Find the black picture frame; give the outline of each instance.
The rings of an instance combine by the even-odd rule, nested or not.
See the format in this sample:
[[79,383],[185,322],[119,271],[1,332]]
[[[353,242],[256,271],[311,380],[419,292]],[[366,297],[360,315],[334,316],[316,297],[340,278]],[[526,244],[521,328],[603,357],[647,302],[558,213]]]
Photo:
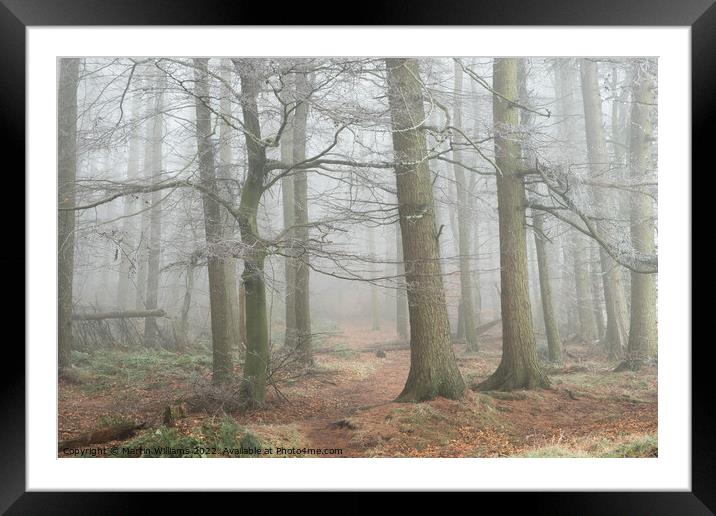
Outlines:
[[[691,26],[692,45],[692,168],[702,164],[706,175],[712,168],[710,132],[716,105],[716,7],[713,0],[633,0],[627,3],[622,0],[544,0],[540,1],[490,0],[475,2],[452,0],[415,0],[411,2],[362,3],[354,11],[322,21],[327,25],[464,25]],[[17,201],[17,210],[24,214],[25,182],[23,173],[25,165],[25,30],[28,26],[97,25],[259,25],[268,20],[271,25],[317,25],[321,13],[337,12],[335,4],[297,3],[267,10],[264,3],[179,0],[0,0],[0,115],[6,175],[3,179],[5,198]],[[706,355],[710,340],[692,348],[692,492],[529,493],[509,493],[510,502],[527,500],[531,512],[558,514],[712,514],[716,509],[716,483],[712,474],[716,469],[716,429],[710,408],[712,388],[709,379],[712,366]],[[118,513],[143,512],[146,503],[144,495],[125,493],[27,493],[25,487],[25,354],[16,339],[5,339],[6,366],[0,376],[2,391],[0,398],[0,510],[11,514]],[[16,271],[25,270],[25,226],[10,216],[3,225],[4,241],[10,244],[0,256],[0,265],[11,285],[5,299],[13,299],[5,314],[6,330],[17,324],[24,314],[24,282]],[[177,502],[187,510],[189,502],[203,503],[189,494],[178,496],[175,492],[165,510]],[[364,503],[354,496],[349,504],[344,502],[340,512],[356,512]],[[668,343],[687,348],[688,342]]]

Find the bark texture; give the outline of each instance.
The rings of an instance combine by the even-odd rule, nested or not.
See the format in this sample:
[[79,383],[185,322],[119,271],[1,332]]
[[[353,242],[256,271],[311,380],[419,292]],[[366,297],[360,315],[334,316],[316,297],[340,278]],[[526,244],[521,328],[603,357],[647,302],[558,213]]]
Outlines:
[[[651,61],[639,59],[633,64],[633,99],[630,125],[629,158],[629,167],[631,176],[634,181],[644,181],[648,175],[651,165],[651,146],[653,139],[652,107],[655,103],[655,92],[656,86]],[[631,306],[630,329],[626,359],[623,366],[631,370],[638,370],[647,356],[655,354],[657,345],[657,292],[655,275],[631,272]],[[655,212],[652,199],[648,195],[637,194],[632,198],[631,213],[631,234],[632,244],[638,253],[652,254],[656,251],[654,226]]]
[[497,370],[486,380],[477,386],[480,390],[508,390],[549,386],[549,382],[538,363],[529,296],[525,210],[526,202],[523,178],[517,174],[518,160],[521,155],[520,144],[514,140],[519,121],[518,106],[513,101],[517,100],[518,85],[517,78],[518,60],[513,58],[494,59],[493,72],[493,87],[498,94],[493,95],[493,118],[496,131],[495,138],[495,153],[498,170],[496,178],[497,183],[501,276],[501,312],[503,331],[503,354]]
[[397,333],[400,337],[407,338],[409,334],[408,323],[408,312],[407,299],[405,287],[405,270],[400,227],[400,223],[395,225],[396,249],[396,280],[397,284],[396,295],[396,329]]
[[544,234],[544,214],[535,214],[533,218],[535,244],[538,264],[539,278],[540,294],[545,330],[547,339],[549,360],[554,363],[562,363],[562,345],[556,315],[553,306],[553,300],[551,284],[550,264],[551,257],[547,247],[552,245],[547,240]]
[[244,289],[246,336],[247,342],[241,393],[248,406],[259,405],[265,401],[268,363],[269,355],[267,310],[265,284],[265,263],[266,253],[259,235],[257,215],[260,201],[264,190],[266,151],[262,141],[257,102],[260,82],[261,70],[257,69],[257,62],[250,59],[235,59],[234,64],[241,80],[241,103],[244,125],[243,129],[248,158],[248,169],[241,193],[238,215],[239,226],[243,244],[247,250],[244,259],[244,267],[242,275]]
[[202,198],[206,240],[209,251],[207,259],[208,263],[209,289],[213,358],[213,382],[217,384],[228,382],[232,375],[232,361],[230,352],[229,331],[227,317],[227,308],[228,298],[226,290],[225,263],[221,254],[217,252],[217,243],[221,241],[223,234],[221,224],[221,207],[216,200],[218,190],[216,176],[214,151],[210,140],[211,130],[210,112],[205,103],[209,101],[207,65],[208,59],[200,58],[194,60],[196,88],[196,130],[198,147],[200,179],[203,187]]
[[409,374],[403,390],[397,401],[422,401],[441,396],[452,399],[460,398],[464,394],[465,385],[459,370],[452,347],[449,323],[439,259],[439,252],[435,222],[435,207],[432,189],[432,178],[428,169],[426,139],[421,127],[426,119],[423,101],[423,91],[418,64],[416,59],[393,58],[386,60],[389,103],[392,121],[392,130],[397,190],[409,309],[411,361]]

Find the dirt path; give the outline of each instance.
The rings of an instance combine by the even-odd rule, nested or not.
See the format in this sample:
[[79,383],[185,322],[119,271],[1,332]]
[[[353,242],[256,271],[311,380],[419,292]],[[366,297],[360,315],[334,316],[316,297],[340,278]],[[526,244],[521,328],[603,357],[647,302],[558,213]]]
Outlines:
[[[230,413],[241,428],[256,435],[266,446],[308,448],[323,452],[297,455],[316,457],[485,457],[512,456],[554,446],[563,447],[555,453],[586,453],[590,456],[604,456],[617,445],[637,438],[654,444],[657,428],[657,403],[656,368],[651,366],[638,373],[615,373],[594,346],[570,345],[571,364],[565,373],[552,375],[553,390],[521,391],[506,399],[468,390],[464,399],[457,401],[440,398],[420,404],[395,403],[409,372],[409,349],[387,350],[385,357],[378,357],[373,349],[381,341],[388,348],[395,344],[395,334],[350,328],[340,335],[333,351],[317,353],[315,370],[280,385],[282,396],[272,391],[264,407],[255,411]],[[167,404],[192,394],[189,378],[192,369],[185,365],[190,357],[167,355],[168,364],[148,366],[145,376],[129,382],[126,373],[154,358],[150,353],[139,357],[118,355],[114,369],[87,386],[60,384],[59,409],[60,440],[96,428],[102,417],[109,415],[160,425],[159,415]],[[484,344],[478,353],[466,353],[461,345],[455,347],[458,364],[468,386],[486,378],[499,364],[502,343],[498,335],[483,338]],[[217,425],[221,414],[198,410],[190,413],[178,423],[181,435],[197,435],[204,424]],[[196,370],[208,378],[210,373],[205,364]]]
[[[324,396],[340,402],[338,410],[302,422],[300,426],[302,432],[308,440],[307,447],[322,449],[342,449],[342,455],[359,456],[363,454],[363,450],[352,442],[354,427],[350,420],[351,416],[360,411],[391,404],[401,391],[409,370],[408,351],[388,352],[385,358],[379,359],[378,365],[367,378],[339,384],[323,392]],[[335,454],[323,455],[323,457],[340,456]]]

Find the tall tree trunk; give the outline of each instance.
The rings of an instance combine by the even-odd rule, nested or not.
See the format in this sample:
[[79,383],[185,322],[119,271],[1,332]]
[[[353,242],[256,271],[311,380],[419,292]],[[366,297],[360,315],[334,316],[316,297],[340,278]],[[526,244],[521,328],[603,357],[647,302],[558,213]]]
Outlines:
[[194,283],[194,277],[196,265],[196,260],[192,257],[186,267],[185,272],[185,289],[180,316],[177,340],[178,349],[183,350],[187,348],[189,343],[189,335],[188,331],[189,325],[189,314],[191,306],[191,301]]
[[[296,348],[302,361],[306,364],[313,364],[310,309],[309,264],[310,257],[308,250],[309,229],[308,224],[308,187],[307,172],[304,168],[294,172],[294,201],[295,205],[294,220],[296,225],[295,234],[300,254],[295,263],[295,304]],[[306,159],[306,129],[308,114],[308,99],[310,92],[308,77],[305,71],[296,74],[296,93],[300,102],[295,111],[293,131],[293,142],[294,146],[293,161],[297,163]]]
[[606,324],[604,318],[605,307],[603,286],[604,282],[602,277],[599,250],[594,244],[587,246],[585,249],[589,256],[589,268],[587,272],[591,279],[590,280],[589,288],[592,296],[592,309],[594,316],[597,329],[597,337],[601,340],[605,339],[606,329]]
[[[617,170],[617,179],[627,183],[630,175],[626,161],[627,157],[628,138],[627,129],[627,111],[626,106],[629,99],[629,88],[622,87],[621,92],[612,102],[611,119],[611,132],[610,136],[613,155]],[[627,190],[617,190],[619,219],[629,220],[631,216],[631,193]],[[624,286],[626,311],[630,311],[631,283],[631,271],[622,266],[622,281]],[[612,69],[612,95],[616,95],[619,88],[619,70],[615,65]],[[626,75],[625,82],[632,81],[632,75],[629,70]]]
[[[230,61],[223,59],[220,74],[222,80],[220,90],[220,112],[222,116],[219,119],[219,157],[218,176],[223,184],[219,191],[223,192],[230,199],[234,199],[237,195],[237,189],[234,185],[235,177],[232,167],[232,158],[231,139],[232,129],[226,120],[231,118],[231,103],[230,99],[231,93],[230,87],[231,77]],[[224,260],[227,301],[227,322],[230,347],[237,346],[239,352],[243,346],[240,341],[239,314],[239,297],[237,287],[237,260],[228,255]],[[236,222],[231,214],[226,213],[222,220],[223,238],[228,241],[234,241],[236,234]]]
[[396,280],[397,284],[396,295],[396,330],[398,335],[403,338],[407,338],[409,333],[408,330],[408,310],[405,286],[405,270],[402,246],[400,224],[395,224],[396,250]]
[[204,215],[204,223],[208,252],[208,267],[209,289],[213,357],[213,382],[218,384],[230,381],[232,374],[232,364],[227,316],[228,312],[227,308],[228,298],[226,290],[225,265],[223,258],[216,248],[216,244],[222,240],[223,234],[221,223],[221,207],[215,198],[219,191],[216,179],[214,150],[211,141],[211,125],[210,112],[204,102],[209,102],[208,58],[193,59],[196,85],[196,128],[200,177],[201,183],[206,191],[201,192]]
[[[117,307],[121,310],[130,308],[128,301],[130,289],[130,280],[133,264],[130,254],[134,249],[136,234],[134,216],[138,210],[137,195],[132,195],[123,197],[124,207],[124,213],[122,239],[120,250],[120,266],[118,282]],[[134,130],[129,141],[126,179],[129,183],[136,181],[139,170],[139,148],[140,144],[138,132]],[[133,119],[139,118],[139,94],[133,97],[131,110]]]
[[542,301],[540,295],[540,276],[536,250],[533,239],[531,243],[528,238],[527,242],[528,264],[528,274],[529,278],[528,287],[530,304],[532,311],[532,318],[535,332],[541,334],[545,329],[542,314]]
[[[629,158],[630,174],[634,182],[644,181],[650,175],[651,155],[651,143],[653,139],[652,108],[655,104],[655,83],[650,60],[638,59],[633,64],[633,97],[630,127]],[[631,370],[638,370],[646,356],[655,353],[657,344],[657,292],[655,275],[631,272],[631,307],[630,328],[625,367]],[[637,193],[633,197],[631,205],[631,234],[632,244],[639,253],[654,254],[656,250],[653,221],[655,216],[653,202],[649,196]]]
[[[147,289],[149,244],[150,236],[151,201],[152,193],[141,193],[139,197],[141,212],[139,226],[139,241],[137,249],[137,264],[135,308],[139,310],[145,309]],[[153,121],[156,114],[156,104],[158,76],[158,70],[153,63],[147,65],[146,89],[149,91],[146,103],[145,119],[145,139],[141,178],[145,183],[151,179],[154,147],[153,143],[154,127]]]
[[[599,91],[597,63],[590,59],[582,59],[580,65],[588,154],[592,178],[601,179],[609,170],[609,160],[603,126],[601,98]],[[605,338],[610,355],[616,357],[622,354],[627,337],[625,299],[619,266],[600,245],[599,251],[607,318],[607,325]],[[592,188],[592,201],[598,216],[608,216],[608,205],[607,200],[599,188]]]
[[[145,304],[145,309],[152,310],[158,308],[158,293],[161,250],[161,220],[162,214],[160,205],[162,192],[158,190],[151,194],[150,225],[147,258],[147,283]],[[162,74],[157,81],[158,90],[155,97],[154,116],[152,122],[152,137],[148,145],[152,145],[151,156],[151,171],[152,183],[160,182],[162,171],[163,93],[167,78]],[[144,320],[144,345],[148,347],[158,347],[158,341],[159,333],[156,318],[149,317]]]
[[[475,191],[477,187],[477,180],[474,173],[470,182],[469,193],[470,191],[469,212],[471,213],[472,225],[472,253],[475,258],[473,262],[477,265],[480,253],[480,231],[479,220],[477,216],[477,205]],[[479,269],[471,275],[473,288],[474,322],[476,328],[481,325],[482,319],[482,303],[480,287],[480,280]]]
[[245,310],[246,301],[245,288],[243,284],[243,279],[239,283],[238,303],[239,317],[238,329],[239,333],[239,352],[240,356],[244,356],[246,351],[247,345],[246,318],[246,308]]
[[518,160],[521,155],[520,144],[514,140],[514,134],[518,129],[518,107],[513,102],[517,99],[518,87],[517,78],[518,60],[513,58],[494,59],[493,70],[493,87],[497,94],[493,95],[493,117],[495,128],[495,157],[499,170],[496,176],[498,203],[501,275],[501,307],[503,334],[503,354],[497,370],[477,387],[487,390],[508,390],[526,388],[547,387],[550,383],[538,364],[529,295],[525,210],[526,202],[523,178],[517,174]]
[[[289,349],[295,349],[297,344],[296,311],[296,260],[293,255],[295,250],[292,244],[287,251],[284,260],[285,292],[285,334],[284,345]],[[283,225],[287,240],[293,243],[295,219],[294,178],[291,174],[281,179],[283,218]],[[294,162],[293,122],[291,114],[291,119],[288,120],[280,141],[281,161],[289,165]],[[289,90],[291,86],[290,76],[285,79]]]
[[[473,231],[473,243],[475,262],[477,265],[481,252],[481,244],[480,221],[478,211],[476,191],[478,184],[478,174],[472,173],[469,183],[469,188],[470,198],[469,202]],[[479,268],[473,276],[475,319],[475,327],[479,326],[482,321],[482,306],[481,283]],[[479,105],[476,98],[477,94],[477,84],[475,80],[469,81],[473,107],[473,141],[478,140],[480,114]],[[475,166],[477,166],[481,157],[475,153]]]
[[[463,167],[455,163],[453,169],[456,185],[456,193],[458,208],[458,247],[460,274],[461,292],[460,312],[468,351],[477,351],[478,347],[475,329],[475,313],[472,290],[473,286],[470,261],[471,249],[470,235],[471,231],[467,184]],[[463,127],[462,118],[463,72],[459,63],[455,63],[454,67],[455,75],[454,90],[455,100],[453,117],[455,126],[459,128]],[[459,147],[453,150],[453,158],[455,162],[462,163],[464,158],[460,147],[465,144],[464,139],[456,136],[453,143]]]
[[557,322],[553,306],[550,269],[550,257],[548,253],[548,244],[544,235],[544,215],[540,213],[535,213],[533,217],[535,243],[538,265],[540,293],[544,323],[548,347],[549,360],[554,363],[562,363],[562,345]]
[[585,255],[585,242],[583,236],[572,230],[571,235],[573,254],[573,262],[575,282],[577,309],[579,320],[579,336],[582,341],[589,343],[595,342],[599,336],[593,302],[590,296],[590,285],[588,261]]
[[386,59],[389,103],[392,121],[392,131],[400,224],[405,264],[410,325],[411,364],[406,384],[398,397],[398,401],[421,401],[441,396],[452,399],[461,398],[466,386],[459,371],[452,346],[447,308],[439,262],[439,252],[435,222],[435,208],[432,189],[432,179],[428,167],[426,138],[420,127],[416,127],[416,122],[425,120],[424,104],[417,60],[400,58]]
[[79,58],[62,58],[60,62],[60,69],[58,91],[58,208],[63,211],[58,211],[58,367],[61,371],[71,366],[70,353],[72,346],[72,325],[75,214],[72,210],[75,206],[75,186],[77,163],[77,128],[76,124],[77,114],[77,91],[79,80]]
[[241,85],[241,100],[244,128],[243,128],[248,158],[248,169],[241,193],[239,209],[239,226],[243,243],[247,250],[244,260],[244,267],[242,275],[245,292],[245,314],[247,343],[244,367],[244,375],[241,392],[248,405],[258,405],[265,402],[269,349],[267,308],[265,286],[265,264],[266,252],[260,239],[257,217],[259,204],[264,190],[266,151],[261,139],[261,128],[259,119],[257,102],[260,80],[255,60],[243,59],[234,61],[235,68],[240,77]]
[[[371,309],[371,328],[373,331],[377,331],[381,329],[380,316],[380,311],[377,286],[372,282],[370,285]],[[375,248],[375,241],[374,228],[370,227],[368,229],[368,250],[370,257],[370,259],[374,266],[377,264],[377,258]]]
[[[584,236],[570,228],[569,233],[570,245],[573,255],[574,283],[576,294],[577,313],[579,321],[579,330],[578,335],[581,341],[592,343],[597,340],[599,336],[592,300],[588,265],[589,255],[585,253],[586,245]],[[574,139],[577,134],[577,128],[575,118],[579,111],[576,100],[575,86],[577,82],[576,67],[571,59],[560,59],[555,69],[556,73],[555,83],[558,100],[558,107],[563,120],[560,129],[560,139],[572,149],[577,146]]]
[[575,281],[575,276],[573,268],[574,262],[574,254],[572,246],[572,232],[567,228],[561,240],[561,262],[559,267],[561,271],[560,292],[562,315],[563,320],[562,331],[568,335],[575,334],[580,332],[577,306],[578,298],[575,294],[576,290]]

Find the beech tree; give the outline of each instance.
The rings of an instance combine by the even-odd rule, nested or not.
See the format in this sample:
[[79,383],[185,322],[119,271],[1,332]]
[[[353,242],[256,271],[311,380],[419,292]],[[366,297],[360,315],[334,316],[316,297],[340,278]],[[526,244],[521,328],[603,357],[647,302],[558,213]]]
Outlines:
[[[633,85],[633,98],[629,131],[629,169],[632,180],[636,182],[643,181],[651,174],[652,155],[651,146],[654,139],[652,118],[654,110],[656,86],[654,72],[655,64],[648,59],[635,59],[632,67]],[[656,279],[654,274],[647,274],[631,271],[631,306],[630,329],[626,357],[621,369],[638,370],[646,357],[655,353],[657,341],[657,304]],[[655,252],[654,210],[652,199],[646,195],[637,195],[631,202],[630,224],[632,244],[640,252],[648,254]]]
[[247,59],[232,61],[241,80],[241,107],[243,115],[243,131],[247,153],[247,175],[242,187],[238,215],[238,219],[242,242],[246,248],[242,278],[245,291],[245,303],[247,347],[245,357],[242,393],[248,404],[260,404],[265,400],[267,371],[269,354],[268,327],[264,270],[266,255],[258,230],[257,218],[259,205],[263,193],[266,168],[266,142],[262,140],[257,101],[262,71],[259,62]]
[[[455,163],[453,167],[457,199],[458,251],[459,259],[461,294],[460,312],[463,330],[469,351],[474,351],[478,350],[477,337],[475,331],[475,309],[473,301],[473,283],[470,257],[472,250],[470,239],[471,235],[468,193],[468,186],[463,168],[460,164],[464,159],[460,150],[453,150],[453,156]],[[458,127],[462,127],[462,103],[463,75],[461,65],[454,63],[455,74],[454,87],[455,92],[454,117],[453,123]]]
[[[295,262],[295,300],[296,348],[303,362],[309,364],[313,363],[310,306],[309,267],[310,255],[304,251]],[[293,127],[293,163],[303,163],[306,159],[306,145],[307,137],[306,130],[308,115],[310,88],[308,76],[305,70],[300,70],[296,75],[295,81],[297,102]],[[307,250],[309,235],[308,188],[307,169],[299,168],[294,172],[293,179],[295,237],[297,242],[297,247]]]
[[[124,216],[120,249],[120,265],[117,298],[117,307],[121,310],[130,308],[128,299],[131,288],[131,272],[133,264],[130,254],[135,246],[136,234],[135,222],[133,216],[138,209],[137,196],[125,196],[124,200]],[[129,139],[126,175],[126,182],[135,182],[139,172],[139,147],[140,143],[138,131],[134,129]],[[139,95],[135,95],[132,99],[131,107],[132,119],[136,121],[139,117],[140,99]]]
[[[584,106],[585,125],[590,171],[591,177],[597,180],[603,179],[610,169],[603,124],[602,100],[599,91],[597,62],[585,58],[580,60],[581,81]],[[613,356],[620,356],[623,352],[628,334],[625,301],[621,274],[615,261],[604,248],[600,247],[599,253],[607,317],[605,337],[608,349]],[[597,214],[607,214],[607,201],[600,188],[592,188],[592,202]]]
[[[147,278],[146,295],[144,306],[146,310],[154,310],[158,308],[158,297],[162,226],[161,191],[157,190],[151,193],[150,199],[148,244],[147,249]],[[148,124],[151,129],[151,137],[147,142],[147,151],[145,163],[145,169],[150,169],[150,182],[157,182],[161,180],[162,169],[163,107],[163,91],[166,85],[166,77],[161,73],[156,84],[157,90],[154,101],[153,115]],[[147,317],[144,321],[144,339],[146,347],[157,347],[158,331],[159,333],[155,317]]]
[[58,109],[58,283],[58,366],[61,371],[71,366],[70,353],[72,345],[72,326],[75,226],[75,214],[72,210],[75,206],[75,184],[77,161],[77,91],[79,80],[79,70],[80,60],[76,58],[64,58],[59,61]]
[[[596,316],[601,315],[601,303],[594,299],[592,292],[593,286],[590,281],[589,250],[587,246],[586,237],[577,231],[571,230],[569,234],[570,250],[572,254],[576,305],[579,322],[579,338],[586,342],[595,342],[599,336]],[[576,140],[578,133],[575,116],[580,110],[575,100],[576,94],[575,87],[577,83],[576,76],[577,71],[572,60],[562,59],[555,64],[556,81],[556,91],[560,116],[564,118],[559,131],[560,138],[570,147],[565,152],[571,152],[570,158],[576,158],[575,148],[578,144]]]
[[549,386],[549,382],[538,363],[528,287],[528,274],[525,209],[526,201],[523,176],[519,175],[521,150],[514,136],[519,122],[518,87],[518,58],[495,58],[493,68],[493,115],[495,130],[495,159],[497,171],[496,177],[498,201],[501,276],[501,304],[503,339],[503,354],[497,370],[477,387],[484,390],[508,390]]
[[465,385],[457,365],[452,345],[445,297],[438,259],[439,251],[436,235],[435,217],[431,177],[427,165],[426,139],[421,127],[425,120],[423,89],[417,60],[402,58],[385,59],[387,71],[388,97],[392,122],[392,134],[398,202],[409,311],[411,360],[409,373],[405,386],[397,399],[401,401],[421,401],[441,396],[452,399],[460,398],[464,393]]
[[226,267],[220,250],[213,246],[222,240],[223,233],[221,223],[221,206],[216,200],[218,193],[214,151],[211,141],[210,112],[206,104],[209,98],[208,91],[208,77],[207,73],[208,59],[204,58],[193,59],[196,90],[196,132],[199,163],[200,179],[203,187],[202,198],[206,239],[209,250],[208,257],[209,290],[211,318],[213,361],[213,383],[223,383],[230,380],[233,372],[230,350],[228,311],[228,299],[226,277]]
[[[231,82],[231,63],[223,59],[219,72],[220,81],[219,88],[220,92],[218,121],[219,129],[218,160],[218,190],[229,199],[237,198],[238,190],[235,186],[235,169],[233,162],[231,143],[232,137],[235,132],[227,121],[232,118],[231,107],[231,93],[228,86]],[[227,316],[230,346],[238,346],[239,351],[243,351],[245,340],[241,327],[241,310],[238,287],[237,274],[237,260],[232,256],[226,256],[224,260],[227,297]],[[222,208],[222,218],[223,240],[233,242],[236,238],[236,221],[232,215]]]

